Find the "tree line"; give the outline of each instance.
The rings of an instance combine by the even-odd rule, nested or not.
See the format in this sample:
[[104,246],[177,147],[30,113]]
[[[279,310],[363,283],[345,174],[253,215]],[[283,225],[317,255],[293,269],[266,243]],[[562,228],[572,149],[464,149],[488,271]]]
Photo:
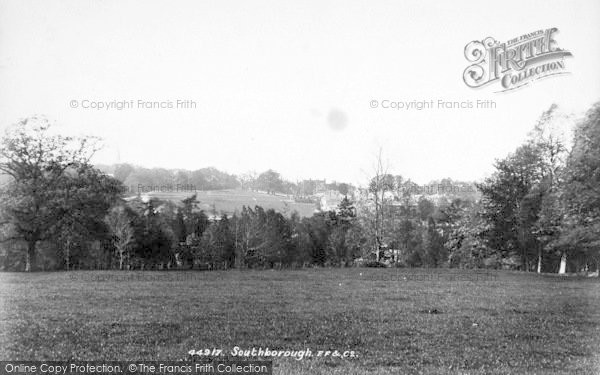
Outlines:
[[[259,207],[243,207],[231,215],[202,211],[195,194],[179,202],[165,201],[141,195],[127,196],[124,183],[135,170],[114,170],[114,178],[90,165],[90,159],[97,149],[94,137],[74,138],[52,134],[45,118],[32,117],[15,124],[3,138],[0,153],[0,170],[11,178],[2,187],[0,218],[0,255],[3,270],[70,269],[211,269],[365,265],[372,266],[502,268],[542,272],[566,272],[599,270],[600,252],[600,103],[596,103],[575,125],[571,142],[560,132],[559,121],[567,121],[554,104],[544,112],[523,144],[504,158],[496,161],[493,174],[478,185],[476,194],[439,194],[425,192],[408,179],[389,173],[379,154],[370,180],[365,188],[351,190],[340,183],[333,187],[348,193],[336,209],[304,218],[295,213],[288,215]],[[276,171],[268,171],[254,178],[236,180],[242,185],[259,186],[272,193],[286,190],[285,183]],[[314,191],[313,180],[295,187]]]
[[456,208],[454,228],[447,246],[453,257],[452,261],[477,266],[492,265],[505,260],[521,270],[543,272],[568,272],[598,270],[600,262],[600,104],[596,102],[581,119],[575,122],[571,143],[561,131],[560,121],[574,121],[560,113],[557,106],[553,105],[541,115],[525,142],[509,155],[495,163],[493,174],[478,186],[483,198],[474,205]]
[[[173,189],[206,191],[213,190],[238,189],[261,191],[271,194],[282,194],[293,195],[297,197],[308,197],[313,195],[318,191],[319,180],[305,180],[294,183],[285,179],[277,172],[271,169],[265,171],[261,173],[251,172],[237,175],[224,172],[212,167],[198,169],[193,171],[178,169],[154,168],[146,168],[125,163],[110,165],[95,165],[98,169],[114,177],[125,185],[127,194],[134,195],[139,192],[147,192],[154,188],[169,187]],[[323,188],[338,191],[343,195],[348,194],[353,187],[349,184],[332,182],[328,183],[323,183]]]

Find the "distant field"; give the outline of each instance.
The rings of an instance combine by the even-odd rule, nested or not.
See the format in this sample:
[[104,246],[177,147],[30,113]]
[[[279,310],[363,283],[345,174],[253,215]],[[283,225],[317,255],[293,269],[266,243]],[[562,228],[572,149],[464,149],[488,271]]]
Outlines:
[[[303,203],[298,203],[286,196],[274,195],[258,192],[243,190],[237,190],[197,191],[197,198],[200,202],[200,208],[208,212],[212,210],[214,205],[218,214],[224,212],[228,214],[232,214],[237,210],[241,210],[243,206],[253,207],[257,205],[267,209],[274,209],[279,212],[286,213],[290,213],[296,211],[303,217],[307,217],[312,216],[316,208],[315,204]],[[149,194],[150,196],[162,199],[174,201],[180,201],[194,194],[194,192],[154,192]]]
[[17,273],[0,273],[0,359],[93,359],[114,360],[185,359],[189,350],[216,347],[229,352],[234,346],[263,348],[356,351],[357,359],[276,359],[274,374],[598,374],[600,370],[600,292],[598,279],[572,278],[495,271],[486,277],[469,271],[373,269],[348,269],[318,269],[287,271],[196,271],[118,272],[86,271],[27,274]]

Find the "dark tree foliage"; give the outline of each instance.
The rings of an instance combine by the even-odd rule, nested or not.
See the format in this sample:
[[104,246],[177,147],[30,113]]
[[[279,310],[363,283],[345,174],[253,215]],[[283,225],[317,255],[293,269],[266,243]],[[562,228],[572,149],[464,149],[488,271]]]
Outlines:
[[9,175],[11,179],[0,195],[1,202],[3,231],[6,235],[3,241],[15,241],[24,243],[25,269],[31,271],[36,270],[37,245],[42,242],[54,241],[70,232],[75,236],[86,237],[93,240],[104,233],[103,216],[110,206],[115,203],[123,188],[120,182],[101,173],[89,164],[89,160],[96,150],[94,138],[76,138],[54,135],[50,131],[50,123],[44,118],[33,117],[21,121],[9,129],[3,139],[0,149],[0,172]]
[[[426,189],[403,177],[389,174],[379,155],[375,175],[364,189],[355,189],[348,185],[308,179],[295,185],[283,180],[277,172],[270,170],[238,179],[212,168],[193,171],[139,168],[121,163],[105,174],[88,163],[96,149],[93,138],[72,138],[52,134],[46,119],[33,117],[17,123],[2,140],[0,151],[0,170],[8,179],[0,195],[0,253],[2,269],[36,270],[38,263],[45,269],[115,268],[122,269],[206,268],[271,268],[309,266],[345,266],[360,262],[376,266],[507,268],[543,272],[565,272],[597,270],[600,266],[600,104],[596,103],[575,127],[572,150],[568,150],[553,124],[559,113],[554,105],[544,112],[525,142],[513,152],[495,163],[492,175],[477,186],[478,192],[460,193]],[[231,216],[211,210],[209,217],[202,209],[195,194],[178,202],[163,201],[144,194],[132,195],[120,181],[135,185],[194,184],[196,189],[219,189],[243,186],[273,193],[294,194],[312,199],[337,191],[345,195],[336,208],[303,218],[288,209],[281,212],[260,207],[244,207]],[[444,179],[434,182],[437,187],[470,186],[466,183]]]

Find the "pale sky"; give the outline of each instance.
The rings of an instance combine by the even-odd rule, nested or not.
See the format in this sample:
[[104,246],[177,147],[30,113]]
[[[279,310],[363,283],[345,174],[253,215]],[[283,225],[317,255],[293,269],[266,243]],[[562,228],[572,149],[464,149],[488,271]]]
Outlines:
[[[565,111],[579,113],[600,97],[600,2],[596,0],[562,1],[326,1],[145,1],[0,1],[0,128],[32,114],[44,114],[65,132],[103,136],[106,147],[95,159],[98,163],[127,162],[143,166],[194,169],[211,166],[233,173],[274,169],[290,180],[313,177],[364,184],[379,146],[390,163],[390,171],[422,183],[445,177],[476,181],[492,173],[492,162],[517,148],[543,111],[556,101]],[[537,30],[557,27],[556,43],[574,55],[564,61],[570,74],[543,79],[514,92],[496,93],[500,86],[471,89],[464,84],[462,74],[469,64],[464,55],[465,44],[491,36],[503,42]],[[370,107],[370,101],[440,100],[450,101],[495,100],[496,109],[396,110]],[[83,103],[134,100],[176,102],[180,100],[196,101],[196,109],[82,109]]]

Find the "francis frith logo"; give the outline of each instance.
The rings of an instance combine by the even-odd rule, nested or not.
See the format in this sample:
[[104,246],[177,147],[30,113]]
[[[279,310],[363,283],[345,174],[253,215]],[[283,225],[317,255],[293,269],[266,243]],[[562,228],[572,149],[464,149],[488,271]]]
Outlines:
[[565,62],[565,57],[573,56],[570,51],[559,48],[554,36],[558,31],[557,27],[543,30],[539,30],[514,38],[502,43],[491,37],[486,38],[480,41],[473,41],[466,45],[464,52],[466,58],[471,64],[465,70],[463,74],[463,80],[468,87],[476,88],[498,82],[502,88],[497,92],[512,90],[525,86],[538,79],[567,73]]

